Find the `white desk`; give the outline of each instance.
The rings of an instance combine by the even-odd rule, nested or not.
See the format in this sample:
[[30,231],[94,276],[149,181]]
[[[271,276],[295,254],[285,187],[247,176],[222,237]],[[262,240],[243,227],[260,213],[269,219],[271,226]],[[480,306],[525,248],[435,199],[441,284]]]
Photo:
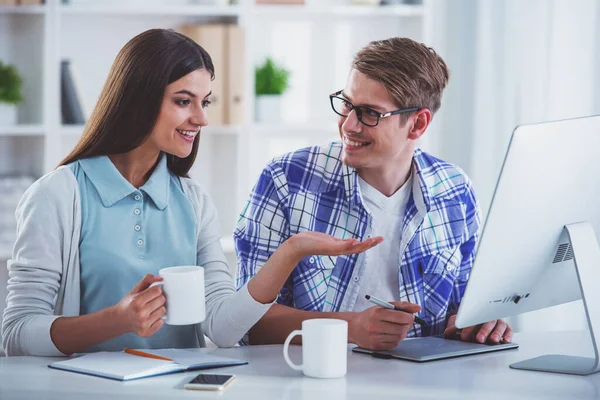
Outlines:
[[[453,399],[458,398],[484,400],[499,399],[596,399],[600,397],[600,373],[584,377],[508,369],[510,363],[543,354],[554,353],[585,355],[592,349],[587,332],[553,332],[542,334],[516,334],[515,341],[522,345],[519,349],[420,364],[404,361],[375,359],[370,356],[350,353],[348,359],[348,373],[345,378],[323,380],[307,378],[287,367],[282,355],[282,346],[257,346],[203,351],[215,351],[221,355],[249,360],[249,365],[213,370],[220,372],[231,372],[238,376],[238,380],[222,393],[184,390],[182,385],[194,376],[197,372],[181,373],[127,382],[116,381],[51,369],[46,366],[56,358],[14,357],[0,358],[0,400],[47,399],[69,400],[74,399],[161,399],[184,398],[253,399],[279,399],[326,400],[349,399],[369,400],[382,398],[423,399]],[[291,356],[296,363],[300,361],[301,347],[292,345]]]

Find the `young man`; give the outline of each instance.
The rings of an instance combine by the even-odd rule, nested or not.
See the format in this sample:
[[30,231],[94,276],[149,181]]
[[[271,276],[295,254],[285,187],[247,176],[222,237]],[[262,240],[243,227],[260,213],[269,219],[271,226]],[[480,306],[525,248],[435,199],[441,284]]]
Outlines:
[[[416,142],[425,132],[434,113],[440,108],[442,93],[450,77],[445,62],[431,48],[406,38],[394,38],[370,43],[355,56],[346,87],[330,96],[332,108],[337,115],[341,141],[324,146],[301,149],[273,160],[263,171],[241,216],[234,235],[238,258],[238,286],[243,286],[287,238],[302,231],[317,231],[340,238],[364,239],[375,236],[384,236],[384,242],[362,254],[334,257],[310,256],[300,260],[277,298],[277,302],[250,331],[249,343],[282,343],[292,330],[299,329],[302,321],[311,318],[342,318],[349,322],[349,342],[371,349],[393,348],[406,337],[457,333],[454,319],[468,280],[479,235],[481,216],[471,183],[463,171],[416,148]],[[482,342],[511,341],[512,330],[500,320],[462,330],[460,339]],[[403,311],[384,309],[367,301],[366,294],[391,302]],[[427,322],[427,326],[413,324],[415,314]]]

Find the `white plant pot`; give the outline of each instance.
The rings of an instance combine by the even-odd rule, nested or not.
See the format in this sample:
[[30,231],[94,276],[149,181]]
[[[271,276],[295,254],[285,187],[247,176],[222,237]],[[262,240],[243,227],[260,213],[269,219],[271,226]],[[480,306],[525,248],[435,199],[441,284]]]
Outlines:
[[16,105],[0,102],[0,125],[17,125],[17,107]]
[[281,95],[261,95],[256,97],[255,112],[255,118],[256,122],[261,123],[277,123],[281,121]]

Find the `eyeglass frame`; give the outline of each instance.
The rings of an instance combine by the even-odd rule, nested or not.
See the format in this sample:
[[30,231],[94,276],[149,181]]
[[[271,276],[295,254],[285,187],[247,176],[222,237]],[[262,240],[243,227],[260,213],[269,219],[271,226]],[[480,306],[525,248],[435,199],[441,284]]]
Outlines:
[[[350,112],[355,109],[358,121],[366,126],[370,127],[374,127],[378,126],[380,119],[389,117],[393,115],[420,110],[423,107],[413,107],[382,113],[369,107],[361,106],[356,106],[347,99],[339,96],[343,91],[343,89],[339,91],[329,95],[331,107],[336,114],[343,117],[348,117]],[[361,108],[365,108],[379,114],[377,116],[377,121],[374,126],[366,123],[362,120],[362,112]],[[340,114],[335,108],[333,102],[335,97],[336,98],[344,101],[350,105],[350,111],[347,115]]]

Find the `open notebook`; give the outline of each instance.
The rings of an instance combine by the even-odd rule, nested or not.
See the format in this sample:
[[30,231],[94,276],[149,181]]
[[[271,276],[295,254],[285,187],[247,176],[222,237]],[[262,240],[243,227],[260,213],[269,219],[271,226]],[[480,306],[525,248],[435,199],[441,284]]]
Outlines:
[[159,350],[143,350],[143,352],[172,359],[174,361],[168,361],[134,355],[123,352],[104,352],[92,353],[62,361],[54,362],[48,366],[52,368],[75,372],[123,381],[160,375],[177,372],[247,364],[249,362],[242,360],[222,357],[203,352],[180,349],[163,349]]

